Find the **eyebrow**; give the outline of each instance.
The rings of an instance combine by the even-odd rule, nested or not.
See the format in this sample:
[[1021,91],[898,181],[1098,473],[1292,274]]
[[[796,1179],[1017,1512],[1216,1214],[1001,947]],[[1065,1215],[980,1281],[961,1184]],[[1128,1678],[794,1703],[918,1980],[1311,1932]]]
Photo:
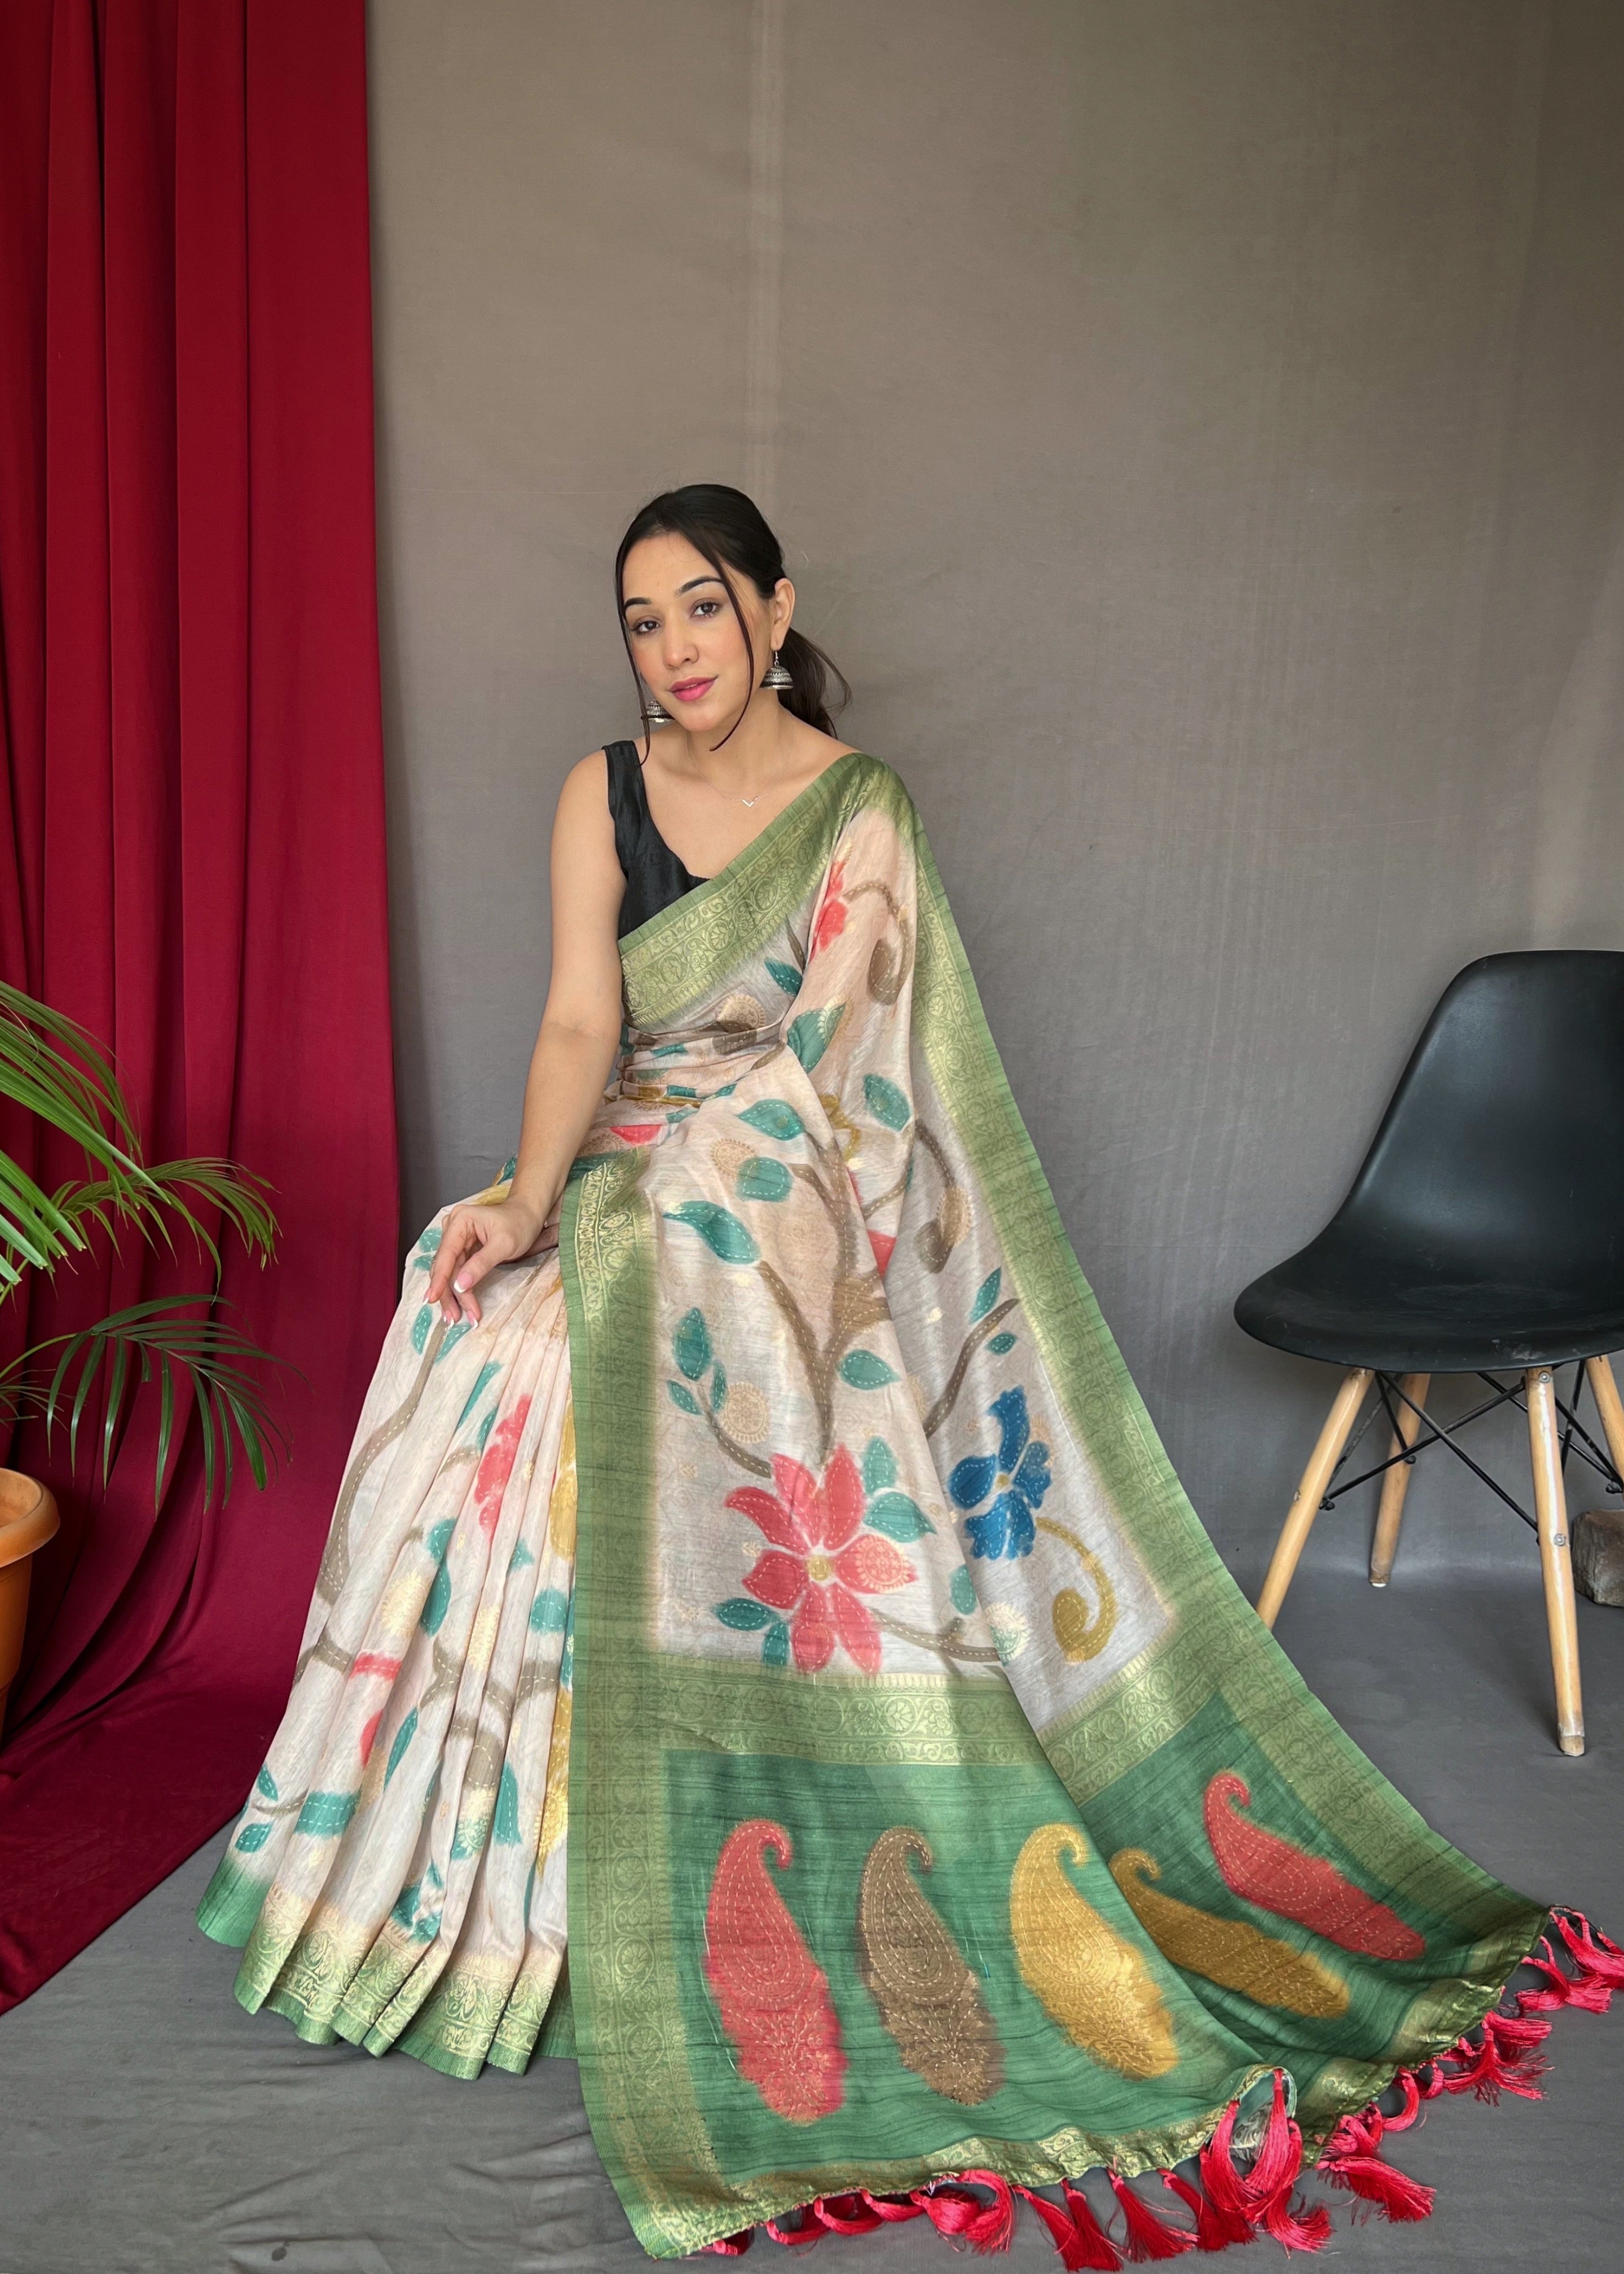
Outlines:
[[[680,596],[706,584],[721,582],[720,577],[713,574],[707,574],[688,581],[677,589]],[[628,598],[623,603],[623,611],[635,607],[646,607],[653,604],[645,598]]]

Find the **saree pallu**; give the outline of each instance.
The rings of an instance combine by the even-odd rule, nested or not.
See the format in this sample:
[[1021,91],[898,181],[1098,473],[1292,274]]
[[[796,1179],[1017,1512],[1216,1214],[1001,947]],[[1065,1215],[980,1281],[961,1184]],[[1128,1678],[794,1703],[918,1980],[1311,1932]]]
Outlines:
[[[692,2252],[794,2211],[847,2233],[918,2212],[982,2243],[1007,2232],[1010,2195],[1109,2172],[1136,2257],[1188,2248],[1125,2183],[1202,2151],[1201,2189],[1177,2181],[1210,2248],[1266,2226],[1288,2241],[1323,2240],[1324,2214],[1293,2211],[1289,2187],[1304,2153],[1397,2217],[1417,2215],[1425,2191],[1377,2169],[1383,2090],[1525,2082],[1543,2022],[1497,2009],[1548,1918],[1432,1832],[1319,1706],[1233,1584],[1186,1500],[1084,1281],[1010,1093],[915,810],[892,771],[857,753],[836,761],[731,864],[622,942],[628,1022],[619,1068],[567,1186],[553,1245],[489,1276],[480,1326],[447,1328],[421,1296],[445,1211],[419,1241],[356,1436],[286,1717],[199,1916],[209,1933],[246,1946],[237,1989],[317,2039],[401,2047],[459,2076],[573,2052],[598,2147],[643,2245],[657,2257]],[[1036,2202],[1071,2265],[1121,2263],[1078,2188]],[[1576,1978],[1544,1952],[1546,1984],[1610,1980],[1611,1947],[1563,1922]]]

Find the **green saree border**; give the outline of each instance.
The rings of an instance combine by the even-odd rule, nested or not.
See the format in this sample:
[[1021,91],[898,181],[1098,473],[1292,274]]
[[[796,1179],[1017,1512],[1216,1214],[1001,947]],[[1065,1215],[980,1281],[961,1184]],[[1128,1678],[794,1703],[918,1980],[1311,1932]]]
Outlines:
[[720,871],[645,921],[620,943],[628,1004],[638,1022],[648,1027],[667,1021],[721,983],[743,959],[764,947],[813,890],[827,865],[828,847],[853,785],[890,769],[866,753],[853,750],[832,761]]
[[[567,1188],[560,1222],[560,1259],[568,1321],[577,1452],[578,1517],[567,1906],[570,1927],[572,2020],[583,2092],[595,2142],[640,2240],[652,2255],[673,2255],[695,2246],[682,2227],[695,2200],[719,2202],[726,2192],[691,2084],[673,1961],[652,1939],[670,1932],[670,1862],[645,1733],[654,1707],[651,1654],[647,1647],[648,1575],[645,1561],[654,1486],[652,1421],[653,1229],[639,1186],[642,1156],[619,1155]],[[732,2230],[725,2216],[701,2240]]]
[[[214,1870],[194,1917],[199,1929],[210,1940],[241,1950],[247,1943],[263,1907],[268,1883],[256,1879],[235,1861],[229,1844]],[[232,1819],[234,1831],[242,1813]]]

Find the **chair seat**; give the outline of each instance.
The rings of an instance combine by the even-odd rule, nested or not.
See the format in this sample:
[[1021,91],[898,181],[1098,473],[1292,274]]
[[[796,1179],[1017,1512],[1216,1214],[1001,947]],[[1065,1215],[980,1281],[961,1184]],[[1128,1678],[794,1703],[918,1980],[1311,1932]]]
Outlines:
[[1373,1254],[1365,1246],[1348,1248],[1326,1235],[1250,1284],[1235,1303],[1236,1320],[1253,1338],[1287,1352],[1345,1367],[1364,1367],[1387,1373],[1469,1373],[1571,1361],[1624,1349],[1624,1276],[1590,1274],[1563,1285],[1519,1284],[1515,1277],[1467,1276],[1414,1256]]

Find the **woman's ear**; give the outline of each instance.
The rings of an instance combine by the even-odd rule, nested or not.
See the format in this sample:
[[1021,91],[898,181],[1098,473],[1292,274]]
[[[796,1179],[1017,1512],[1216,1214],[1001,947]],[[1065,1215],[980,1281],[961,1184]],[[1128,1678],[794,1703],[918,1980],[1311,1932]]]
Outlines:
[[769,615],[773,647],[780,647],[792,624],[796,596],[793,586],[786,577],[780,578],[775,586],[770,606]]

